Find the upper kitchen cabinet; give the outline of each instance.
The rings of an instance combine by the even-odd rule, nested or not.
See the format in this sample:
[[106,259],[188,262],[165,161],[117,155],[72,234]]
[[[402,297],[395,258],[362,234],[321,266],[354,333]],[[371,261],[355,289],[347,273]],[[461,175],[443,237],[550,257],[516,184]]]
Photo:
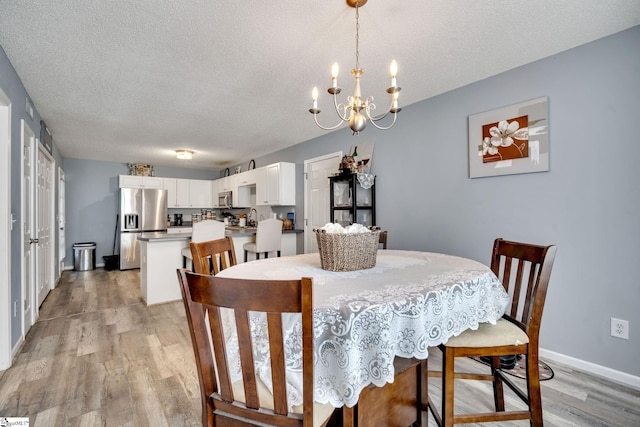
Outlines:
[[163,189],[163,178],[146,176],[130,175],[119,175],[119,188],[138,188],[159,189]]
[[189,207],[189,184],[187,179],[163,178],[163,188],[167,190],[167,194],[168,208],[176,208]]
[[211,189],[211,185],[212,185],[210,180],[189,180],[189,202],[191,208],[211,208],[212,204]]
[[230,175],[219,179],[219,192],[235,191],[237,186],[236,181],[236,175]]
[[238,187],[245,186],[249,186],[256,185],[257,180],[256,175],[256,170],[252,169],[235,175],[236,179],[236,184]]
[[282,162],[270,165],[255,170],[256,176],[256,205],[285,206],[290,206],[295,205],[296,180],[295,173],[295,163],[290,163]]
[[164,178],[164,187],[168,192],[167,196],[168,204],[168,208],[211,208],[213,205],[212,200],[212,183],[208,180],[194,180],[186,179]]
[[221,207],[219,204],[219,193],[223,190],[219,189],[222,187],[222,181],[221,179],[217,179],[212,181],[211,182],[211,197],[212,203],[211,207],[213,208],[217,208]]

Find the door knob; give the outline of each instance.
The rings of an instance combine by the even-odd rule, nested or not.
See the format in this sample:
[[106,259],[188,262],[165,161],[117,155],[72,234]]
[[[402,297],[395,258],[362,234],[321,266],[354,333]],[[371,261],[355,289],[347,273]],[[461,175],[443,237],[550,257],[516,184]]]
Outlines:
[[36,237],[36,239],[30,238],[29,241],[30,244],[37,243],[39,243],[39,241]]

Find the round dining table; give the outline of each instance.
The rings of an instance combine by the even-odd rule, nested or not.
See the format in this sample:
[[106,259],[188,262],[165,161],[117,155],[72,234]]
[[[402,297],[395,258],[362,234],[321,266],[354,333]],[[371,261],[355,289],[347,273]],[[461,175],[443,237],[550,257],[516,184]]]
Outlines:
[[[355,405],[362,390],[371,384],[381,387],[394,380],[394,361],[395,357],[427,359],[429,348],[441,344],[468,329],[477,329],[481,322],[495,323],[503,314],[510,301],[500,281],[487,266],[477,261],[444,254],[401,250],[378,250],[375,267],[369,269],[343,272],[322,270],[318,253],[266,259],[239,264],[220,272],[218,277],[278,280],[312,277],[313,282],[314,332],[314,401],[322,403],[330,403],[336,407]],[[289,400],[293,406],[302,402],[300,316],[286,315],[291,317],[283,319],[287,342],[285,350]],[[256,371],[263,382],[270,388],[270,372],[268,347],[259,344],[254,347]],[[257,337],[267,337],[266,322],[257,316],[251,318],[252,333]],[[238,339],[231,336],[227,338],[229,357],[233,358]],[[241,379],[239,368],[234,379]],[[227,321],[233,321],[233,316],[227,316]]]

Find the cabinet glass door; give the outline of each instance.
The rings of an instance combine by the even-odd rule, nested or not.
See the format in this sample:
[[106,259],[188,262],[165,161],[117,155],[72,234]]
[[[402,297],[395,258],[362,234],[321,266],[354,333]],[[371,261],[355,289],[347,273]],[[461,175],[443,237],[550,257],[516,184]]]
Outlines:
[[334,222],[338,223],[344,227],[345,227],[352,224],[353,222],[353,217],[351,211],[347,210],[336,210],[334,213]]
[[333,188],[334,196],[334,207],[347,207],[351,206],[352,202],[352,197],[351,192],[350,183],[346,181],[336,181]]

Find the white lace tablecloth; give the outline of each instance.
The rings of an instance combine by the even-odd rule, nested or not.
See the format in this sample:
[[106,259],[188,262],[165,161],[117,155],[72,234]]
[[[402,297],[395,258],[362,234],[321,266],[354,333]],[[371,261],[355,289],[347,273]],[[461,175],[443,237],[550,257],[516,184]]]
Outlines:
[[[319,253],[261,260],[237,265],[221,272],[220,277],[263,279],[296,279],[312,276],[314,287],[314,370],[315,377],[314,400],[321,403],[329,402],[336,407],[356,405],[360,391],[370,384],[381,386],[394,380],[393,360],[396,356],[423,359],[427,358],[429,347],[438,345],[469,328],[477,329],[480,322],[495,323],[502,315],[508,304],[508,297],[499,281],[487,266],[472,260],[435,253],[389,250],[379,250],[375,268],[350,272],[329,272],[321,269]],[[302,403],[301,368],[301,340],[299,315],[291,315],[284,319],[287,344],[286,350],[288,391],[290,405]],[[271,387],[268,348],[260,343],[260,337],[267,337],[265,320],[254,316],[251,323],[254,336],[259,338],[254,350],[257,373],[267,386]],[[237,337],[231,336],[227,339],[231,360],[235,359],[234,381],[241,379],[237,353]]]

